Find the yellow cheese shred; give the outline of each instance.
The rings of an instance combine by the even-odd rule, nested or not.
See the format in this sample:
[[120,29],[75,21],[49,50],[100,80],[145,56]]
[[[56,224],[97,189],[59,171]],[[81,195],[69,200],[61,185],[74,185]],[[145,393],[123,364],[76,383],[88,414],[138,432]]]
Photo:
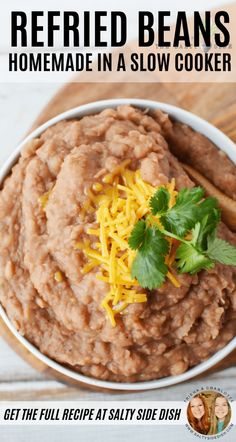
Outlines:
[[[90,240],[83,243],[77,243],[76,247],[82,250],[87,258],[87,262],[81,272],[86,273],[97,267],[98,271],[96,275],[97,279],[109,284],[109,291],[101,302],[101,306],[106,312],[112,326],[116,326],[116,314],[122,314],[129,304],[147,302],[147,294],[142,291],[137,280],[131,277],[131,266],[137,253],[129,248],[128,239],[136,222],[150,212],[149,201],[157,189],[146,182],[141,177],[140,170],[134,171],[127,169],[131,161],[127,160],[120,164],[111,172],[104,176],[101,183],[96,183],[87,191],[88,199],[85,204],[87,213],[94,213],[96,218],[94,228],[89,228],[86,232]],[[169,269],[167,277],[175,287],[179,287],[180,283],[171,271],[169,263],[173,263],[173,257],[170,252],[166,260]],[[175,189],[175,179],[165,186],[170,193],[170,207],[174,204],[177,193]],[[83,208],[83,217],[85,213]]]
[[52,191],[52,189],[51,189],[45,193],[38,198],[38,201],[43,211],[45,211],[46,210],[46,206],[50,195]]
[[55,271],[54,278],[56,281],[57,282],[59,283],[63,281],[63,276],[61,272],[59,271],[57,271],[56,273]]

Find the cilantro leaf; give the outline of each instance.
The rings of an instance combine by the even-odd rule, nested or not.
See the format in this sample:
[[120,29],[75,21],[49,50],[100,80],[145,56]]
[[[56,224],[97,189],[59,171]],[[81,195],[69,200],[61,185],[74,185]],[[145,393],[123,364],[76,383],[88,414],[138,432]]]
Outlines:
[[169,244],[168,242],[158,228],[154,226],[150,227],[147,227],[145,232],[144,239],[142,245],[140,249],[141,250],[146,253],[150,250],[157,252],[158,252],[159,255],[164,255],[164,256],[168,253],[169,249]]
[[198,220],[199,214],[197,203],[203,198],[204,194],[204,190],[199,187],[195,187],[190,189],[186,188],[181,189],[176,199],[176,202],[174,206],[166,212],[166,214],[162,215],[160,219],[164,227],[171,232],[183,238],[187,232],[193,227]]
[[220,213],[219,209],[214,208],[210,213],[204,216],[202,220],[197,223],[194,227],[192,231],[193,238],[192,239],[192,243],[202,250],[204,252],[207,248],[207,244],[208,236],[215,232],[218,224],[220,220]]
[[133,278],[136,278],[141,286],[150,290],[160,287],[164,282],[168,269],[165,263],[165,257],[169,250],[169,243],[164,237],[159,230],[154,227],[147,227],[145,231],[142,245],[141,245],[133,262],[131,274]]
[[206,256],[201,252],[197,250],[190,241],[189,244],[183,243],[178,247],[176,254],[177,263],[177,267],[180,273],[188,273],[192,275],[204,269],[210,269],[214,267],[214,262],[210,258]]
[[166,265],[163,262],[161,265],[159,261],[153,253],[149,253],[145,254],[139,250],[133,263],[132,268],[132,277],[137,279],[141,287],[151,290],[161,287],[165,280],[166,275],[168,270]]
[[153,215],[165,213],[168,209],[169,208],[170,194],[168,190],[166,188],[162,187],[160,188],[159,188],[151,198],[149,203],[150,205],[151,211]]
[[[192,237],[191,241],[185,242],[181,244],[177,250],[176,256],[177,262],[177,267],[181,273],[187,273],[194,274],[204,269],[210,269],[214,267],[214,260],[213,256],[209,256],[207,251],[207,247],[209,235],[215,234],[217,225],[218,225],[220,217],[219,209],[215,208],[217,202],[210,198],[209,201],[205,200],[206,202],[203,206],[203,213],[206,213],[202,220],[198,221],[195,225],[192,230]],[[207,212],[208,210],[212,210],[208,213]]]
[[217,198],[212,197],[208,197],[206,198],[198,204],[198,213],[199,219],[205,218],[203,217],[210,214],[211,214],[213,210],[216,210],[218,214],[218,221],[220,217],[220,211]]
[[139,220],[135,225],[128,240],[129,247],[133,250],[135,250],[139,248],[142,244],[144,239],[146,226],[146,222],[143,220]]
[[207,253],[209,257],[210,258],[215,261],[222,263],[222,264],[236,266],[236,248],[227,242],[215,236],[215,232],[212,235],[208,237],[208,244]]

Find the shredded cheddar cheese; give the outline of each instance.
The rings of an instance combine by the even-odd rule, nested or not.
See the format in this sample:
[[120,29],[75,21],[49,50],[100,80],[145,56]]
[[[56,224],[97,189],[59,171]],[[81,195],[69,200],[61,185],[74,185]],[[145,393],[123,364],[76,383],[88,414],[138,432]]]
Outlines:
[[49,197],[52,191],[52,187],[50,190],[46,192],[38,198],[38,201],[43,211],[45,211],[46,207],[46,206],[48,202]]
[[[128,239],[136,222],[150,212],[149,201],[157,189],[142,179],[139,170],[133,171],[127,168],[131,160],[125,160],[110,173],[104,176],[101,183],[96,183],[87,192],[88,199],[83,209],[83,214],[95,212],[96,216],[97,227],[87,229],[87,234],[91,240],[84,243],[77,243],[77,248],[82,250],[87,258],[87,262],[82,270],[83,275],[95,268],[99,269],[96,278],[109,284],[109,291],[102,301],[101,306],[105,309],[112,326],[116,325],[115,317],[118,313],[123,312],[128,305],[147,301],[147,294],[142,292],[137,280],[131,278],[131,266],[137,253],[129,248]],[[179,282],[171,272],[170,268],[173,258],[171,251],[166,261],[169,268],[167,276],[174,286],[179,287]],[[174,179],[165,186],[171,194],[170,206],[174,205],[176,195]]]
[[57,282],[59,283],[63,281],[63,276],[61,272],[59,271],[57,271],[56,273],[55,271],[54,278],[56,281]]

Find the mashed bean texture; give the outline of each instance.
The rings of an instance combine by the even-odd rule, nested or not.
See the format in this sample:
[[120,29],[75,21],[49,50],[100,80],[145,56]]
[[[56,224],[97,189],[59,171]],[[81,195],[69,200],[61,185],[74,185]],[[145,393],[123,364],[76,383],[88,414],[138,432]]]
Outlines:
[[[130,169],[135,170],[140,168],[142,179],[155,186],[166,183],[175,177],[177,190],[194,185],[171,151],[185,160],[189,155],[199,169],[204,166],[204,172],[229,195],[236,195],[236,181],[235,166],[204,137],[179,123],[172,123],[167,116],[159,111],[151,115],[129,106],[122,106],[115,109],[107,109],[98,114],[85,117],[80,120],[63,121],[49,128],[39,137],[26,146],[19,160],[4,183],[0,196],[0,300],[8,316],[19,332],[49,357],[81,373],[101,379],[126,382],[143,381],[181,373],[204,360],[221,348],[236,334],[236,269],[218,264],[209,272],[203,271],[194,276],[186,275],[178,276],[182,287],[176,288],[168,281],[159,289],[148,293],[148,302],[128,306],[123,314],[119,315],[116,327],[112,327],[99,304],[108,290],[108,284],[96,279],[96,268],[84,275],[81,271],[86,260],[82,251],[75,247],[76,242],[86,240],[86,229],[94,227],[95,221],[91,213],[81,218],[81,211],[87,199],[87,191],[107,173],[111,171],[125,159],[131,159]],[[236,245],[236,236],[222,224],[220,235]],[[48,192],[46,204],[42,206],[39,199]],[[214,168],[220,154],[220,171]]]

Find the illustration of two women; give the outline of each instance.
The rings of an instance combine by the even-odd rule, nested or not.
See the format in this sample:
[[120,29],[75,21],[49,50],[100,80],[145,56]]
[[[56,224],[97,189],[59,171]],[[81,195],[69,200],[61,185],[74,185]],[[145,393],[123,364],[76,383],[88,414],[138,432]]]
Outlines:
[[199,395],[194,396],[189,403],[187,411],[188,420],[192,428],[197,432],[202,434],[209,435],[217,434],[223,431],[228,425],[230,421],[231,415],[230,405],[227,400],[224,396],[220,394],[216,394],[212,402],[211,407],[211,415],[210,415],[208,406],[205,397],[201,394],[197,394]]

